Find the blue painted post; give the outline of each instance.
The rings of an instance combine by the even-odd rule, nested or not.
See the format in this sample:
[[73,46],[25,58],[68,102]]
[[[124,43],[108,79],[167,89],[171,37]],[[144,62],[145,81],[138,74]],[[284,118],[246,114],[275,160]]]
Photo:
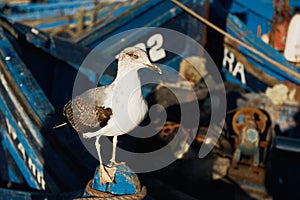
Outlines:
[[123,165],[120,165],[116,166],[117,170],[115,174],[114,180],[113,183],[109,183],[101,184],[101,178],[100,174],[99,165],[96,169],[92,182],[88,184],[85,192],[84,197],[96,196],[95,195],[95,193],[99,192],[99,196],[102,196],[107,195],[107,197],[120,196],[127,196],[134,197],[131,199],[143,199],[146,195],[146,188],[141,186],[141,184],[137,175],[127,166],[122,164]]

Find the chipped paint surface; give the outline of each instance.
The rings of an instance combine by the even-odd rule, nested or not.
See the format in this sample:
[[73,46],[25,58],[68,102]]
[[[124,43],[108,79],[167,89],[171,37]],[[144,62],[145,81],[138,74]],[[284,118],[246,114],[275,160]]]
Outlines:
[[130,168],[125,165],[121,165],[117,166],[117,171],[115,176],[114,183],[101,184],[100,182],[101,176],[100,178],[99,167],[96,170],[94,177],[93,183],[92,185],[93,189],[98,190],[102,192],[106,192],[118,195],[133,194],[140,192],[141,188],[141,186],[138,177]]
[[[23,107],[17,99],[15,95],[13,93],[9,87],[7,82],[5,79],[3,74],[0,74],[0,78],[1,82],[3,85],[7,93],[18,111],[19,115],[20,114],[26,125],[26,127],[28,127],[30,132],[41,147],[43,147],[43,142],[45,142],[41,140],[42,138],[39,134],[35,127],[33,125],[30,121],[30,119],[27,114],[24,110]],[[18,124],[19,125],[21,125],[20,121]],[[22,125],[21,128],[23,128]]]

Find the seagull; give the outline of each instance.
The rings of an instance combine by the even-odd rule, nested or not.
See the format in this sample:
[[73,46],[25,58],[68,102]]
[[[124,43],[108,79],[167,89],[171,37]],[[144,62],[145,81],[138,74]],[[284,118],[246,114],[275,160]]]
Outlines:
[[113,182],[115,171],[116,173],[116,167],[112,172],[107,170],[103,165],[100,150],[100,136],[113,136],[113,149],[109,167],[117,166],[116,157],[117,136],[126,134],[132,130],[143,121],[148,111],[147,105],[142,95],[140,78],[137,71],[142,68],[147,68],[155,71],[160,74],[162,73],[160,68],[156,65],[151,63],[145,51],[137,47],[127,47],[119,54],[118,61],[118,69],[116,79],[109,85],[103,86],[90,89],[69,101],[63,108],[63,114],[74,129],[85,138],[96,138],[95,144],[100,164],[99,166],[102,184]]

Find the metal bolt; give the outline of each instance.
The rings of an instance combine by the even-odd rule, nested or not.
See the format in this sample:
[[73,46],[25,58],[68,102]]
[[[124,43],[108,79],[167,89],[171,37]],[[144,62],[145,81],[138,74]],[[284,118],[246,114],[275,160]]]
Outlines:
[[37,35],[38,33],[39,35],[39,31],[37,29],[33,28],[32,27],[31,32]]

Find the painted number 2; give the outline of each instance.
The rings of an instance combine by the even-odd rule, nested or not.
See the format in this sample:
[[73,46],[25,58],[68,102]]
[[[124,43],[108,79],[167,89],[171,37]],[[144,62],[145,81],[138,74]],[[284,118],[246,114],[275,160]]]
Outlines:
[[146,51],[146,44],[148,48],[150,48],[148,54],[149,52],[149,56],[152,62],[155,62],[166,57],[166,53],[164,49],[162,48],[163,44],[163,36],[160,34],[153,34],[147,41],[145,45],[145,43],[139,43],[135,45],[135,46],[140,48]]

